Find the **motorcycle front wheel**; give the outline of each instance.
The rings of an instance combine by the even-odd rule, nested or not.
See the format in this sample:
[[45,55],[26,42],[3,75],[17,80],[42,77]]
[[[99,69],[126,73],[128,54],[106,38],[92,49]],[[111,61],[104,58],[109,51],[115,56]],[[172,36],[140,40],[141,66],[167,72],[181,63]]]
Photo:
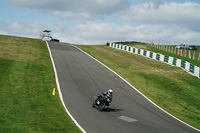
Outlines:
[[102,102],[99,107],[98,110],[101,111],[105,108],[106,103],[104,102]]

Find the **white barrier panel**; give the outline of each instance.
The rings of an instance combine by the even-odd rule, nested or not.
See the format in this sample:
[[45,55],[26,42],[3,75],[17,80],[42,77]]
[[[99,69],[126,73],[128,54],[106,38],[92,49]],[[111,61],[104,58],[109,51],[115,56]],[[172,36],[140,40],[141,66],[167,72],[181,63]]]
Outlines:
[[177,59],[176,67],[177,65],[177,67],[181,67],[181,59]]
[[142,49],[140,49],[140,55],[143,55],[144,50]]
[[186,61],[185,68],[187,71],[190,71],[190,63]]
[[156,59],[156,53],[153,53],[153,59],[157,60]]
[[160,61],[164,62],[164,55],[160,54]]
[[200,68],[196,66],[195,65],[194,74],[199,77],[199,74]]
[[170,56],[169,57],[168,64],[172,65],[173,64],[173,60],[174,58]]
[[137,54],[138,53],[138,49],[136,47],[135,49],[135,53]]
[[150,56],[150,52],[148,51],[147,50],[146,57],[149,57]]

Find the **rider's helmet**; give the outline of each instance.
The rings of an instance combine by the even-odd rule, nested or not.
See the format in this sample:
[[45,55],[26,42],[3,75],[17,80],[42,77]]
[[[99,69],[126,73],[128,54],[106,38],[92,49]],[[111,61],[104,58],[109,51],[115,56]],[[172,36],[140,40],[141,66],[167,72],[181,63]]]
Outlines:
[[112,89],[109,89],[108,92],[109,95],[112,95],[113,91]]

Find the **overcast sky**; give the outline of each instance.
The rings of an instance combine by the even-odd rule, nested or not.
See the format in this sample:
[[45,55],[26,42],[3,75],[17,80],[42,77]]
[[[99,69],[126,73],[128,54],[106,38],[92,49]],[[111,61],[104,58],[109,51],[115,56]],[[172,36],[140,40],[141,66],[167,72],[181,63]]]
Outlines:
[[52,37],[58,39],[63,42],[78,44],[105,44],[106,42],[125,41],[136,41],[151,42],[152,40],[156,43],[173,44],[187,43],[196,45],[200,45],[200,0],[123,0],[0,0],[0,34],[35,38],[39,38],[39,36],[42,31],[47,29],[52,31]]

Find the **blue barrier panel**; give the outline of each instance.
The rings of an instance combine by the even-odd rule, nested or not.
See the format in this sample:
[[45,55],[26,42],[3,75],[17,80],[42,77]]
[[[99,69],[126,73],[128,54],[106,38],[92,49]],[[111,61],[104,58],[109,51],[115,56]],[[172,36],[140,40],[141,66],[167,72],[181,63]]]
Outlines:
[[140,54],[141,50],[139,48],[138,50],[138,54]]
[[194,75],[194,70],[195,66],[192,64],[190,64],[190,67],[189,72],[193,73]]
[[185,69],[185,67],[186,61],[182,60],[181,61],[181,67]]
[[133,53],[135,53],[135,48],[133,48]]
[[129,47],[129,53],[131,51],[131,47]]
[[156,60],[160,61],[160,54],[156,54]]
[[144,50],[143,55],[146,56],[147,51]]
[[164,62],[168,63],[169,59],[169,56],[166,56],[165,54],[164,58]]
[[153,52],[150,52],[150,56],[148,57],[153,58]]
[[176,67],[177,59],[175,58],[173,58],[173,65],[175,65]]

